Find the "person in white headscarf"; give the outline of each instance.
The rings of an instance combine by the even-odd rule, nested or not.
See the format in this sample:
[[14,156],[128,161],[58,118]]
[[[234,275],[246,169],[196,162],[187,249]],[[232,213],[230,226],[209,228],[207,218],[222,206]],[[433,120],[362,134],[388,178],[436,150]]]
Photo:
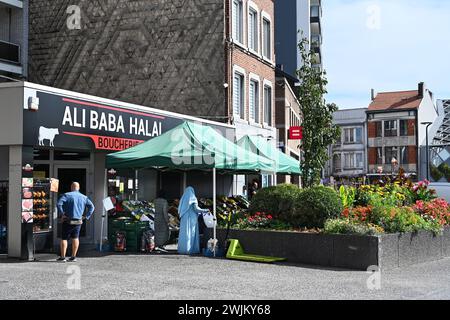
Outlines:
[[200,253],[200,244],[199,229],[198,218],[200,214],[210,213],[208,209],[203,209],[199,208],[197,199],[195,195],[195,190],[191,187],[187,187],[180,201],[178,209],[180,220],[180,227],[178,243],[178,252],[181,254],[186,254],[191,255]]

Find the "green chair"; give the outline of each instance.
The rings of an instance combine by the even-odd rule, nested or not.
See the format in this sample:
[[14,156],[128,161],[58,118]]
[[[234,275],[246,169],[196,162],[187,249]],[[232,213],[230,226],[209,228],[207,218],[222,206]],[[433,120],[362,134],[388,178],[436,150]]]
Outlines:
[[239,260],[244,261],[264,263],[271,263],[285,261],[288,259],[284,258],[280,258],[263,256],[255,255],[245,254],[243,248],[238,240],[234,239],[229,239],[229,247],[226,256],[227,259]]

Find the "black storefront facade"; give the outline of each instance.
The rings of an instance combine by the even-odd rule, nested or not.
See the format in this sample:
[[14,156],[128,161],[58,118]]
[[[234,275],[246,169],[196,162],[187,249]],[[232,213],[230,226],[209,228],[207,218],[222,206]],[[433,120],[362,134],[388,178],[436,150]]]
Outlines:
[[[52,251],[57,243],[59,229],[56,204],[59,195],[69,190],[72,181],[81,182],[81,191],[92,199],[97,209],[92,220],[85,224],[82,231],[81,243],[94,245],[100,242],[101,218],[103,207],[102,201],[108,194],[108,183],[113,173],[119,188],[126,190],[136,198],[152,201],[159,188],[164,188],[171,198],[179,197],[185,184],[192,184],[197,188],[200,196],[210,196],[211,188],[209,181],[200,173],[162,172],[148,169],[137,172],[115,172],[114,168],[105,168],[105,158],[108,153],[125,149],[160,135],[186,121],[197,121],[215,128],[228,138],[234,140],[235,131],[233,127],[164,111],[24,82],[0,84],[0,231],[3,239],[0,246],[0,253],[7,253],[9,257],[27,259],[33,257],[33,252]],[[226,195],[232,193],[233,177],[221,177],[218,184],[218,192]]]

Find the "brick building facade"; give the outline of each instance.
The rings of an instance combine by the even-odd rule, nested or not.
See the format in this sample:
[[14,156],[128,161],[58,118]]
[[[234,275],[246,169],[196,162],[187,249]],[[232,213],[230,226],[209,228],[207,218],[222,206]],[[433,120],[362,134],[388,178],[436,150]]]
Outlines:
[[372,101],[367,112],[368,122],[367,126],[368,142],[368,171],[369,175],[376,175],[380,173],[389,174],[397,172],[402,167],[407,173],[415,177],[420,177],[420,170],[419,151],[420,147],[426,144],[425,122],[434,122],[438,116],[437,111],[434,105],[432,93],[426,89],[424,83],[419,83],[417,90],[394,92],[384,92],[372,97]]
[[[281,70],[277,70],[276,76],[275,101],[275,109],[276,125],[279,144],[279,148],[282,150],[288,155],[300,161],[300,150],[301,140],[289,140],[289,129],[294,126],[302,126],[302,117],[300,104],[295,93],[295,83],[298,81]],[[298,176],[278,176],[277,183],[290,183],[298,185],[300,184],[300,180]]]

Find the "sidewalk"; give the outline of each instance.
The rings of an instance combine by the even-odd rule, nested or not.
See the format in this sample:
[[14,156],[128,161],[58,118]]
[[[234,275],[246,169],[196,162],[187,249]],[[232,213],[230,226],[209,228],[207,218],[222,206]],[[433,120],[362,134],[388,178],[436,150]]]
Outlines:
[[[355,271],[324,269],[307,266],[295,266],[287,264],[269,265],[199,257],[192,257],[169,254],[135,255],[129,254],[115,255],[93,254],[80,257],[77,263],[55,263],[56,255],[38,255],[38,262],[24,263],[0,257],[0,299],[199,299],[337,299],[341,300],[356,299],[450,299],[450,259],[387,272],[381,275],[381,290],[370,291],[367,287],[368,273]],[[68,284],[73,283],[73,275],[80,274],[81,290],[68,289]]]

